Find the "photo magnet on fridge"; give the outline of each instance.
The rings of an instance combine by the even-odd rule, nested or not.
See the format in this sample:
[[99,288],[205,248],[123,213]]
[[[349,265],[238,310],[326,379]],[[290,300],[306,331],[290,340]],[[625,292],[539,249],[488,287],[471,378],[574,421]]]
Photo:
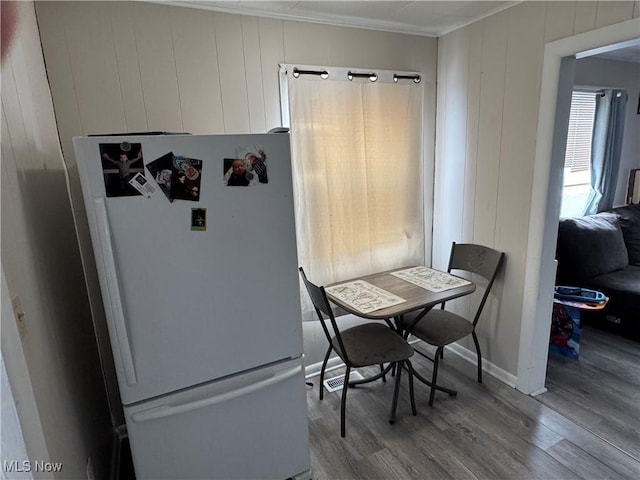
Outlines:
[[173,175],[173,160],[174,156],[171,151],[146,165],[146,167],[149,171],[158,185],[170,202],[174,202],[171,196],[171,186]]
[[248,170],[246,165],[243,159],[225,159],[223,161],[223,178],[225,186],[248,186],[253,184],[257,181],[257,177],[252,172]]
[[243,147],[238,150],[239,157],[243,158],[250,171],[254,173],[258,178],[258,183],[263,184],[268,184],[267,168],[266,161],[267,157],[262,147],[256,146],[251,147]]
[[140,143],[120,142],[122,143],[109,143],[99,144],[100,153],[105,185],[106,197],[113,197],[132,196],[143,195],[128,182],[138,173],[144,173],[142,148]]
[[202,160],[183,157],[174,155],[173,162],[173,176],[171,184],[171,198],[184,200],[199,201],[201,182]]
[[138,173],[128,182],[132,186],[142,194],[149,198],[156,190],[146,178],[142,173]]
[[191,208],[191,231],[206,231],[206,208]]
[[266,159],[266,155],[264,151],[261,147],[243,147],[237,149],[237,157],[232,159],[228,158],[224,159],[223,166],[223,181],[226,186],[253,186],[261,184],[267,184],[268,182]]
[[201,181],[202,161],[197,159],[187,158],[182,156],[174,155],[172,151],[164,155],[146,165],[158,185],[171,202],[175,199],[199,201]]

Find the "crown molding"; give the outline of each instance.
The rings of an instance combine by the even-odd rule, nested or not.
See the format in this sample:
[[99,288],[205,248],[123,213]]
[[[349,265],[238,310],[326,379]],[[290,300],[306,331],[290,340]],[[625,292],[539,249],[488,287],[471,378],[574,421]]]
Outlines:
[[186,0],[171,0],[167,1],[155,0],[142,0],[149,3],[153,3],[242,15],[262,17],[292,21],[299,21],[344,27],[357,28],[428,37],[440,37],[509,8],[525,0],[509,2],[482,15],[448,28],[422,27],[395,22],[340,15],[327,15],[329,14],[281,10],[266,10],[244,6],[235,2]]

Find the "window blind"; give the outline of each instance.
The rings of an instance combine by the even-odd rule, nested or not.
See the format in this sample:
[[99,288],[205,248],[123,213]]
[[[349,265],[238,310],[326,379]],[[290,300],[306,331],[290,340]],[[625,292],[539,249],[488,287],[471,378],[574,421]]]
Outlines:
[[578,91],[574,91],[572,94],[569,125],[565,158],[565,169],[569,169],[571,173],[588,171],[590,167],[591,149],[592,138],[595,109],[595,100],[596,92]]

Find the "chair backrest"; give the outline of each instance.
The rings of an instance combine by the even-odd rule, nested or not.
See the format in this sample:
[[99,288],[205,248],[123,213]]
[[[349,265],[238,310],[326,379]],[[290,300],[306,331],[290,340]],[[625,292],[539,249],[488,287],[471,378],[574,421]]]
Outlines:
[[480,245],[474,244],[457,244],[453,241],[449,263],[448,272],[452,270],[460,270],[470,272],[481,276],[488,280],[485,290],[478,308],[474,317],[473,324],[475,327],[479,319],[495,279],[504,260],[505,254],[494,249]]
[[[344,346],[335,318],[325,291],[324,287],[316,285],[309,281],[302,267],[300,267],[299,271],[322,326],[322,328],[330,345],[334,335],[336,338],[345,361],[349,364],[348,354]],[[327,325],[327,317],[329,320],[334,334],[331,334]]]

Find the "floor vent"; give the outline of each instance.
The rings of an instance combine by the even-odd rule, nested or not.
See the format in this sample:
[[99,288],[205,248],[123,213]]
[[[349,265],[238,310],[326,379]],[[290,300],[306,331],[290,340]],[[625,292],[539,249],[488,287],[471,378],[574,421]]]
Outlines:
[[[339,376],[324,380],[323,383],[324,386],[328,392],[334,392],[342,389],[344,381],[344,374]],[[360,373],[356,371],[351,371],[349,377],[349,381],[355,381],[365,379]]]

